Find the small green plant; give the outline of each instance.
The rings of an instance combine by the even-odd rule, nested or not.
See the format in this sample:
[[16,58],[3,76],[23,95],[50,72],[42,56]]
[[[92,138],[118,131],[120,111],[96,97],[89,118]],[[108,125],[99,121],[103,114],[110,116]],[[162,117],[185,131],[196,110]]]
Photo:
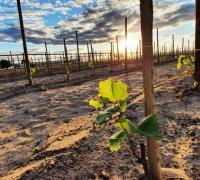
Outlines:
[[[192,71],[194,68],[195,62],[195,58],[194,56],[190,56],[180,55],[178,59],[177,65],[177,69],[179,69],[179,70],[184,67],[185,67],[186,71]],[[197,81],[194,81],[193,86],[195,88],[199,86],[197,85],[199,85]]]
[[120,80],[115,81],[111,78],[106,79],[108,80],[100,81],[99,86],[99,91],[98,95],[96,99],[91,99],[89,104],[95,108],[100,111],[96,118],[96,124],[101,125],[110,122],[119,130],[109,138],[109,147],[112,152],[117,151],[121,148],[122,143],[125,139],[134,134],[139,134],[137,135],[159,139],[160,135],[159,130],[160,132],[159,125],[157,119],[155,115],[151,115],[145,118],[137,125],[136,125],[127,118],[125,114],[127,107],[128,90],[127,85]]
[[37,72],[37,68],[31,68],[31,75],[35,75]]
[[177,65],[177,69],[180,69],[184,67],[187,69],[185,70],[192,70],[194,66],[195,62],[195,60],[194,56],[190,56],[180,55],[178,59]]

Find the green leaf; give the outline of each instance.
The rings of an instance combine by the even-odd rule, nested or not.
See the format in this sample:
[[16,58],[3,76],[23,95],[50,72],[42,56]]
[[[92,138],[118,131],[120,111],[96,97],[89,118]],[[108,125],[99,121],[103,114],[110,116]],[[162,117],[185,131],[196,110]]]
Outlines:
[[117,121],[114,125],[115,127],[120,129],[121,130],[125,132],[126,135],[127,133],[127,135],[131,133],[135,133],[137,131],[136,128],[133,123],[129,121],[126,117],[122,117],[121,119]]
[[119,106],[122,112],[125,112],[127,108],[127,102],[124,100],[119,102]]
[[110,113],[106,112],[100,112],[102,113],[98,114],[96,120],[97,124],[101,125],[101,124],[105,123],[108,119],[112,119],[110,118],[112,117]]
[[96,119],[97,124],[101,125],[102,124],[106,122],[107,120],[112,119],[112,117],[114,114],[115,113],[119,111],[119,108],[117,106],[113,106],[115,107],[112,107],[102,112],[100,112]]
[[136,132],[141,134],[141,135],[154,138],[159,139],[160,135],[160,130],[159,125],[157,119],[155,115],[151,115],[145,118],[138,124],[137,129],[140,131]]
[[116,103],[117,101],[126,100],[126,99],[128,96],[127,85],[121,81],[120,80],[115,82],[112,78],[108,78],[108,79],[104,81],[100,81],[99,86],[99,93],[98,95],[99,97],[108,98],[111,102]]
[[117,112],[119,112],[119,110],[120,110],[118,106],[115,106],[108,108],[106,111],[112,114],[112,115]]
[[99,102],[105,105],[109,103],[110,102],[108,98],[99,97]]
[[192,63],[193,65],[195,62],[195,57],[193,56],[191,56],[191,60],[190,60]]
[[181,69],[182,65],[181,63],[177,63],[177,69]]
[[37,74],[36,73],[36,68],[31,68],[31,75]]
[[104,105],[98,101],[96,100],[91,99],[89,102],[89,105],[97,109],[103,107]]
[[112,135],[110,139],[109,140],[109,146],[111,151],[114,152],[118,151],[121,147],[121,144],[123,140],[124,140],[126,136],[124,132],[122,131],[117,132],[116,134]]
[[186,58],[186,56],[185,55],[181,55],[178,57],[177,68],[177,69],[181,69],[182,66]]

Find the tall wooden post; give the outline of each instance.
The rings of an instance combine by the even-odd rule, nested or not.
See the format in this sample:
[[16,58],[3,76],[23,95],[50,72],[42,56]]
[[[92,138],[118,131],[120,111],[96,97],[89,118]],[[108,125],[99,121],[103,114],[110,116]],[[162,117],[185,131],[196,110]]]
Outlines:
[[175,51],[174,38],[174,33],[172,36],[172,51],[173,61],[175,61]]
[[154,40],[153,51],[153,55],[155,55],[155,54],[156,50],[155,52],[156,47],[155,42]]
[[119,48],[118,36],[116,36],[117,49],[117,51],[118,63],[120,61]]
[[28,58],[28,54],[26,42],[25,32],[24,29],[23,18],[21,6],[20,0],[17,0],[18,13],[19,17],[20,24],[21,34],[23,45],[24,53],[25,57],[26,69],[29,82],[29,85],[32,85],[33,83],[32,79],[31,70],[30,63]]
[[87,41],[87,48],[88,58],[88,62],[90,62],[90,56],[89,43]]
[[11,62],[13,65],[13,79],[16,75],[16,72],[15,63],[14,59],[12,55],[12,52],[10,50],[10,54]]
[[142,61],[142,49],[141,40],[139,40],[139,51],[140,57],[140,61]]
[[115,47],[113,42],[112,45],[113,46],[112,49],[113,58],[113,62],[115,62]]
[[65,67],[65,71],[67,75],[67,80],[69,80],[70,76],[69,63],[68,54],[66,44],[66,40],[67,39],[63,38],[64,45],[65,59],[64,63]]
[[189,54],[190,51],[190,40],[188,40],[188,47],[187,50]]
[[166,44],[164,42],[163,50],[164,54],[163,52],[164,55],[164,58],[166,58]]
[[95,52],[95,58],[96,56],[95,61],[97,65],[98,63],[98,54],[96,50]]
[[127,17],[125,17],[125,70],[127,70]]
[[199,87],[200,87],[200,0],[196,0],[196,24],[195,39],[195,67],[194,78],[196,82],[197,82]]
[[51,54],[50,50],[48,53],[49,63],[49,65],[52,67]]
[[111,41],[111,45],[110,58],[110,64],[114,63],[113,62],[113,43]]
[[81,66],[80,59],[79,46],[78,35],[78,31],[76,31],[76,37],[77,51],[78,61],[78,65],[79,71]]
[[182,38],[182,54],[184,54],[184,38]]
[[45,55],[47,67],[48,73],[50,73],[49,60],[48,50],[47,46],[47,42],[45,40]]
[[157,27],[157,62],[160,63],[160,58],[159,45],[159,31]]
[[[147,116],[155,113],[154,108],[154,99],[153,78],[153,54],[152,39],[153,17],[153,4],[152,0],[140,0],[141,20],[142,41],[143,59],[143,80],[144,86],[145,108],[145,116]],[[151,138],[147,138],[147,143],[148,161],[151,178],[154,180],[161,180],[161,176],[160,159],[158,142],[155,139]]]
[[92,41],[90,39],[90,44],[92,57],[92,61],[93,65],[92,68],[95,69],[95,61],[93,48]]

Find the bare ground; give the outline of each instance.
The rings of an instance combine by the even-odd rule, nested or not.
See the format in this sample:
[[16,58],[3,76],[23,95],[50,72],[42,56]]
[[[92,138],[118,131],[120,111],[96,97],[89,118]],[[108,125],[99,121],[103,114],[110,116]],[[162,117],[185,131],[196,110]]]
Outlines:
[[[97,85],[99,80],[107,78],[105,73],[108,69],[100,69],[95,74],[101,74],[101,78],[94,75],[88,75],[86,71],[76,75],[81,80],[73,80],[69,82],[63,81],[63,76],[59,75],[57,76],[35,79],[35,86],[26,88],[24,81],[2,84],[0,90],[0,128],[0,179],[65,179],[69,180],[78,179],[82,180],[93,179],[125,179],[129,180],[139,179],[143,173],[142,167],[135,158],[131,156],[130,150],[125,146],[117,153],[110,153],[107,145],[108,139],[115,129],[109,126],[99,127],[94,128],[94,121],[96,113],[92,108],[88,106],[88,100],[97,94]],[[156,67],[154,79],[155,86],[156,108],[161,127],[161,135],[160,148],[162,159],[162,166],[178,169],[185,171],[190,178],[195,180],[200,177],[200,146],[199,142],[200,136],[200,93],[191,90],[193,83],[190,74],[177,72],[174,63],[169,64]],[[127,114],[133,121],[138,122],[144,115],[142,76],[141,71],[134,71],[127,74],[108,75],[118,79],[122,79],[129,84],[129,102],[134,102],[129,108]],[[53,82],[47,84],[44,82]]]

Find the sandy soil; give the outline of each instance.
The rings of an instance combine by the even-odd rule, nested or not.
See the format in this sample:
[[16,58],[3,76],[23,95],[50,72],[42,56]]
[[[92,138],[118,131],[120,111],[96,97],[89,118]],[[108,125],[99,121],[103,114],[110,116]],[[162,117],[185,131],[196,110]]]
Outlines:
[[[110,153],[107,146],[108,137],[116,130],[110,126],[98,127],[94,128],[94,118],[96,113],[92,108],[88,106],[88,100],[97,94],[97,85],[99,80],[107,78],[105,74],[106,70],[98,70],[101,78],[94,75],[88,75],[85,71],[78,75],[83,78],[69,82],[63,81],[63,76],[59,75],[58,76],[35,79],[36,86],[26,89],[24,80],[16,83],[1,84],[0,93],[0,134],[0,179],[65,179],[69,180],[78,179],[82,180],[93,179],[124,179],[131,180],[138,179],[143,173],[142,165],[138,164],[136,159],[130,155],[130,150],[125,146],[117,153]],[[193,83],[189,74],[177,72],[174,63],[155,67],[155,74],[154,78],[155,86],[156,108],[162,131],[161,136],[160,148],[162,159],[162,166],[179,169],[185,171],[190,178],[195,180],[200,177],[200,149],[200,144],[198,140],[200,139],[200,97],[199,92],[194,92],[190,89]],[[144,113],[142,81],[142,75],[141,71],[134,71],[127,74],[117,74],[112,76],[117,79],[122,79],[129,84],[129,91],[130,93],[129,102],[135,102],[128,108],[127,115],[136,122],[144,117]],[[48,84],[45,82],[53,82]]]

